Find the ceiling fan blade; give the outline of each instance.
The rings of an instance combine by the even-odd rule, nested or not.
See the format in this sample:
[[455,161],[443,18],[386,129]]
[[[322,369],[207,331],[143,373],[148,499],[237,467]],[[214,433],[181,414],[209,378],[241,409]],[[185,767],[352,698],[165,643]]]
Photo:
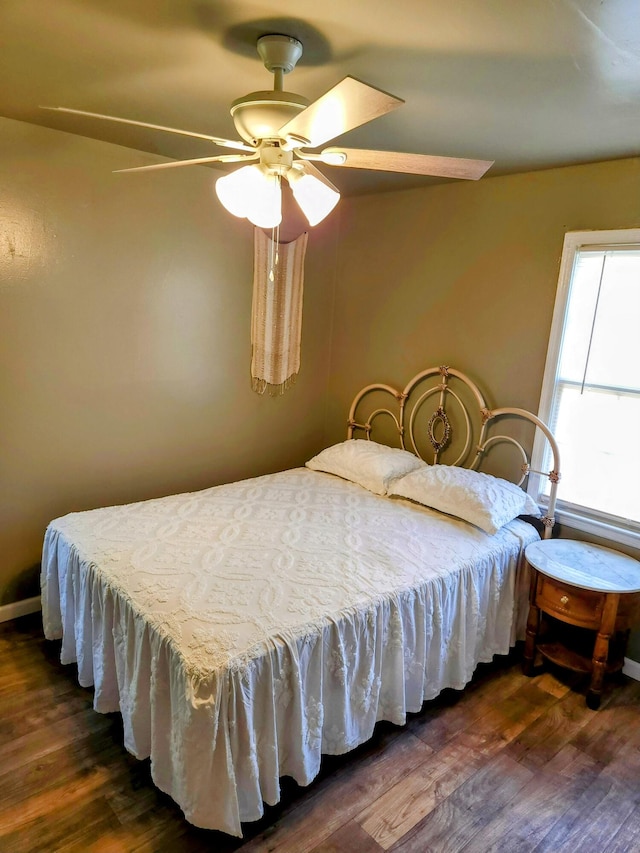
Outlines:
[[391,111],[404,103],[404,101],[348,75],[341,81],[279,129],[279,135],[296,143],[311,147],[316,147],[346,132],[362,125]]
[[476,160],[470,159],[396,152],[377,151],[336,147],[330,147],[320,152],[320,159],[329,165],[431,176],[475,180],[481,178],[495,161]]
[[253,151],[254,149],[242,142],[224,139],[204,134],[124,118],[85,111],[71,108],[61,107],[41,106],[42,109],[110,121],[135,126],[172,133],[195,138],[203,139],[212,142],[218,146],[231,148],[243,151]]
[[123,169],[113,170],[116,173],[136,172],[157,170],[209,163],[215,162],[230,163],[255,160],[259,158],[259,154],[256,151],[254,154],[248,155],[236,154],[215,156],[185,160],[179,160]]
[[335,192],[339,194],[340,192],[338,188],[318,169],[310,162],[307,160],[296,161],[295,168],[303,172],[312,176],[331,189]]

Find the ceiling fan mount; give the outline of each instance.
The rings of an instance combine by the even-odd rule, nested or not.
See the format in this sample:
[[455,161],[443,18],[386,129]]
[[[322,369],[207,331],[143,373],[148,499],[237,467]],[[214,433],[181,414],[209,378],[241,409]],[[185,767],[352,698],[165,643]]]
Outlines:
[[274,74],[274,90],[253,92],[233,101],[230,110],[237,131],[243,140],[257,147],[263,139],[276,140],[281,138],[277,132],[310,104],[309,100],[302,95],[283,91],[283,75],[291,72],[302,55],[303,47],[299,41],[289,36],[277,34],[269,34],[258,39],[257,50],[267,70]]
[[290,36],[279,34],[267,34],[257,39],[257,51],[267,70],[275,74],[281,69],[283,74],[289,73],[293,70],[303,54],[303,46],[300,41]]

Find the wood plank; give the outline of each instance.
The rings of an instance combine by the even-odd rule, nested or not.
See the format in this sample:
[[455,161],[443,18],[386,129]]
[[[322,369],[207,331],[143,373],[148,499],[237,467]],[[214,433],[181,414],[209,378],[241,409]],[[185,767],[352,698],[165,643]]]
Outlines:
[[115,819],[106,805],[97,795],[108,776],[108,772],[98,767],[81,778],[76,778],[72,782],[32,796],[28,801],[2,810],[0,814],[0,849],[9,850],[13,853],[33,853],[34,840],[41,850],[56,850],[60,839],[68,839],[76,824],[90,825],[96,822],[103,822],[106,816],[109,823],[115,825]]
[[69,745],[90,733],[96,735],[104,735],[109,732],[119,732],[119,722],[110,715],[97,714],[91,708],[65,717],[44,729],[33,731],[6,743],[0,745],[0,764],[3,774],[11,773],[24,764],[25,755],[29,755],[31,760],[44,757],[49,754]]
[[61,787],[89,774],[95,769],[111,770],[114,776],[122,773],[123,759],[123,747],[107,738],[97,741],[90,737],[85,737],[70,744],[43,755],[39,755],[6,773],[0,774],[0,822],[6,811],[30,802],[34,797],[43,795],[48,792],[54,792]]
[[[621,725],[619,736],[614,741],[608,736],[603,735],[601,740],[606,739],[609,758],[601,772],[601,776],[616,782],[616,784],[626,786],[632,796],[638,795],[640,801],[640,733],[639,706],[636,710],[636,718],[635,723],[629,722],[628,726]],[[595,754],[604,754],[599,747]]]
[[556,702],[556,698],[546,692],[538,689],[537,683],[528,680],[515,691],[507,696],[500,702],[495,699],[483,716],[473,721],[465,735],[475,740],[486,742],[485,752],[493,756],[496,751],[503,748],[515,738],[533,722],[552,708]]
[[[599,710],[592,712],[588,723],[578,731],[572,741],[574,745],[603,764],[608,764],[619,752],[627,749],[629,743],[636,743],[639,733],[638,720],[638,710],[640,706],[640,682],[632,682],[626,691],[617,690],[606,696]],[[615,725],[610,724],[614,716],[616,721]]]
[[[64,702],[71,701],[77,705],[76,711],[92,706],[93,694],[88,691],[84,691],[84,695],[78,695],[76,684],[68,683],[63,679],[56,677],[51,684],[29,688],[30,702],[25,706],[23,691],[7,693],[0,697],[0,716],[3,726],[0,730],[0,743],[5,730],[3,724],[11,722],[14,727],[18,722],[23,729],[18,734],[22,734],[29,728],[34,729],[39,728],[67,715],[67,709],[61,706]],[[9,737],[16,736],[13,728]]]
[[630,853],[634,851],[640,850],[640,809],[636,807],[622,824],[613,837],[603,849],[602,853]]
[[[92,704],[92,694],[87,691],[78,692],[76,686],[68,686],[65,690],[58,691],[49,687],[36,691],[27,688],[30,700],[26,708],[22,689],[9,702],[6,696],[0,703],[0,750],[20,739],[32,734],[36,737],[67,718],[86,711],[90,715],[94,715]],[[0,774],[3,769],[0,764]]]
[[440,751],[434,761],[427,761],[414,771],[408,774],[378,799],[368,805],[356,818],[367,834],[386,850],[418,823],[478,770],[483,762],[482,755],[467,744],[457,741]]
[[567,695],[574,686],[581,680],[572,673],[563,673],[563,679],[561,682],[554,673],[543,671],[537,679],[537,688],[543,690],[558,698],[562,698]]
[[355,821],[350,821],[338,830],[325,841],[314,847],[312,853],[345,853],[345,851],[351,851],[359,853],[382,853],[382,849]]
[[432,754],[432,749],[409,733],[384,744],[382,749],[363,761],[354,761],[329,780],[325,780],[286,814],[286,820],[278,821],[270,832],[257,837],[244,847],[247,853],[308,853],[361,811],[370,800],[378,797]]
[[[474,681],[462,691],[449,690],[424,706],[423,712],[410,720],[407,728],[436,750],[459,733],[473,727],[474,723],[497,703],[516,692],[530,681],[521,673],[520,667],[508,666],[504,669],[500,669],[500,663],[507,664],[508,659],[498,659],[497,663],[480,666],[474,677]],[[493,686],[490,692],[486,690],[487,681]]]
[[436,851],[461,851],[483,825],[489,822],[500,810],[513,800],[530,780],[533,774],[517,762],[502,753],[482,767],[398,842],[391,849],[396,853],[423,853],[427,850]]
[[598,776],[576,801],[570,805],[561,820],[557,821],[541,841],[536,849],[536,853],[546,851],[557,853],[574,853],[579,850],[592,851],[603,851],[620,827],[633,813],[637,803],[625,795],[615,783]]
[[143,815],[134,828],[130,826],[112,828],[108,831],[79,833],[73,838],[64,842],[56,849],[56,853],[179,853],[183,851],[187,853],[231,853],[239,848],[243,841],[217,833],[208,832],[194,828],[161,810]]
[[598,776],[601,765],[568,745],[563,756],[556,756],[556,763],[534,774],[531,779],[508,804],[483,826],[478,831],[464,848],[465,853],[502,853],[507,850],[511,853],[528,853],[535,850],[550,828],[561,819],[575,798],[581,795]]
[[483,716],[473,720],[469,730],[461,732],[455,740],[436,752],[417,769],[405,777],[356,817],[357,821],[384,849],[388,849],[477,772],[490,756],[496,755],[532,721],[542,714],[555,699],[526,681],[513,693],[507,693],[501,702],[487,708]]
[[87,853],[92,838],[100,837],[108,838],[113,827],[113,817],[99,798],[79,808],[71,808],[56,816],[56,820],[44,819],[35,823],[30,829],[29,833],[19,832],[6,839],[7,846],[0,849],[18,853],[59,853],[73,851],[73,853]]
[[549,706],[548,710],[530,725],[525,728],[508,746],[506,751],[513,758],[531,769],[545,767],[577,734],[580,730],[589,724],[593,712],[586,708],[584,696],[579,694],[569,692],[563,696],[562,700]]

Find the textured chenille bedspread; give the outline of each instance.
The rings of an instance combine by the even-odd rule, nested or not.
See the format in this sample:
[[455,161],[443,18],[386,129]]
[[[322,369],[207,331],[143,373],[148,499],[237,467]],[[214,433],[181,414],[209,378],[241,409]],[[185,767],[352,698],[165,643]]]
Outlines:
[[478,663],[508,650],[515,637],[518,591],[526,586],[519,576],[523,548],[539,536],[529,524],[516,519],[491,537],[471,525],[400,499],[377,496],[348,481],[303,468],[191,493],[133,504],[70,514],[51,523],[45,536],[42,576],[43,616],[46,637],[62,639],[62,662],[77,662],[80,684],[95,685],[95,710],[122,713],[126,747],[139,758],[151,757],[153,781],[176,800],[191,823],[240,835],[242,822],[260,818],[264,803],[279,801],[279,779],[286,774],[307,785],[318,772],[322,753],[342,754],[368,739],[381,718],[398,724],[446,687],[463,688]]

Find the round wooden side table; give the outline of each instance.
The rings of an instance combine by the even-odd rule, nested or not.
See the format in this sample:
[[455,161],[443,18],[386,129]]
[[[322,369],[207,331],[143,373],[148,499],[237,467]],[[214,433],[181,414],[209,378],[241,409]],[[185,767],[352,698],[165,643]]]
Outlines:
[[[532,570],[530,601],[523,665],[524,674],[533,675],[536,653],[556,664],[592,676],[585,701],[590,708],[596,710],[600,703],[605,672],[614,672],[622,669],[629,629],[640,622],[640,562],[617,551],[588,543],[565,539],[550,539],[529,544],[524,552]],[[563,625],[587,630],[595,633],[592,653],[571,641],[570,629],[561,630]],[[551,617],[556,630],[550,632],[549,637],[540,637],[541,611]]]

